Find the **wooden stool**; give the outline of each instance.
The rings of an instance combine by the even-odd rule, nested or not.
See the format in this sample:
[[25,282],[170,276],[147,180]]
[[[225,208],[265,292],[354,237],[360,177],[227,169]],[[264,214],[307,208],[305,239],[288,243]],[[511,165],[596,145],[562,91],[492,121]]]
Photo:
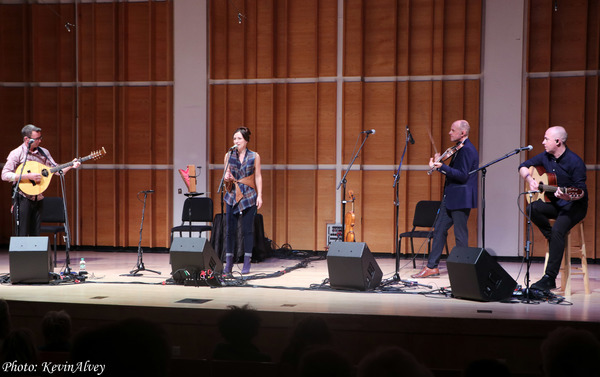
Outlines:
[[[561,282],[561,289],[559,292],[565,293],[565,296],[570,296],[572,292],[571,285],[571,275],[583,275],[585,294],[590,294],[589,278],[588,274],[587,257],[584,233],[584,229],[583,220],[579,224],[581,246],[577,252],[573,255],[571,251],[572,247],[572,234],[571,230],[567,235],[567,239],[565,251],[560,268]],[[572,267],[571,262],[572,257],[581,257],[581,267]],[[547,250],[545,257],[544,272],[548,264],[549,254]]]

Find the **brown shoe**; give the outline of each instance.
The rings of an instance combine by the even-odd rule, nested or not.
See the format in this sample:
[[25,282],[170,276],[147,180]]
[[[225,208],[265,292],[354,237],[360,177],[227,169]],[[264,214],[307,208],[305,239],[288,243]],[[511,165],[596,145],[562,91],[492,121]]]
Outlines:
[[426,267],[424,267],[419,273],[411,275],[412,278],[425,278],[433,276],[437,276],[441,273],[439,273],[439,268],[433,268],[433,269]]

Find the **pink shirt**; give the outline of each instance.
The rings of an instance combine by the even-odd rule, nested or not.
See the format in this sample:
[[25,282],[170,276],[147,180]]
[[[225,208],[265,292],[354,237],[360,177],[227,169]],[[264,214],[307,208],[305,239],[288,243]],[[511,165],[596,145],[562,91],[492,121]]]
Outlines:
[[[57,166],[57,163],[55,162],[47,149],[39,147],[33,152],[31,152],[27,157],[27,145],[23,144],[10,152],[7,158],[7,160],[2,170],[1,177],[3,181],[15,182],[15,178],[17,175],[17,169],[25,160],[26,155],[28,161],[35,161],[47,166],[52,167]],[[32,200],[40,200],[44,197],[40,194],[36,196],[34,195],[27,195],[20,191],[20,194]],[[39,151],[40,148],[46,156],[44,157]]]

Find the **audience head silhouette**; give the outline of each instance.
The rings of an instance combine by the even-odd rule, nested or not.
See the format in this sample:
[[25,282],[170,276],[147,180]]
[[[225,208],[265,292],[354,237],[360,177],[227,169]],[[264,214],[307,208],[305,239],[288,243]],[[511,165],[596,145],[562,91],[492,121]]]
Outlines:
[[433,377],[432,372],[422,364],[409,352],[397,346],[387,346],[378,349],[364,357],[358,366],[357,377],[363,377]]
[[39,349],[46,351],[69,351],[70,347],[71,329],[71,318],[68,313],[63,310],[59,311],[51,311],[47,312],[42,320],[42,331],[45,344]]
[[73,342],[71,356],[72,362],[87,362],[105,365],[103,376],[151,376],[162,377],[167,376],[170,357],[170,348],[168,344],[166,335],[162,327],[145,319],[131,318],[99,327],[79,334]]
[[548,334],[547,338],[543,342],[541,346],[542,366],[545,377],[596,377],[600,376],[600,369],[598,366],[598,360],[600,360],[600,341],[589,331],[567,327],[559,327]]
[[224,339],[226,343],[219,343],[215,348],[213,352],[213,358],[220,360],[259,361],[271,361],[270,357],[260,352],[258,348],[252,343],[259,331],[261,320],[257,312],[248,305],[241,306],[229,306],[229,310],[222,316],[218,322],[218,328],[220,333]]

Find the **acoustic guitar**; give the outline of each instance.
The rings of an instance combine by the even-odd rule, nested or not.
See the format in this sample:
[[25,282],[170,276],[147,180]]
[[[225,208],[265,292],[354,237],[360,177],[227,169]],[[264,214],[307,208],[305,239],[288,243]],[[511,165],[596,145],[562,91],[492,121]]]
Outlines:
[[[22,180],[19,184],[19,189],[26,194],[31,195],[38,195],[45,191],[49,185],[53,174],[67,167],[73,166],[74,160],[67,163],[50,168],[36,161],[26,161],[23,171],[23,164],[19,165],[16,172],[33,173],[39,173],[41,176],[41,181],[38,183],[32,180]],[[76,160],[82,163],[91,159],[98,159],[106,154],[105,148],[103,146],[101,150],[94,151],[85,157],[79,158]]]
[[[527,202],[532,202],[538,200],[542,200],[546,202],[550,201],[546,193],[554,194],[558,189],[556,175],[553,173],[549,173],[541,166],[532,166],[528,169],[531,175],[539,184],[539,192],[534,193],[532,196],[526,196]],[[573,201],[579,199],[585,194],[582,189],[571,187],[561,187],[560,190],[564,193],[570,196]],[[527,187],[528,191],[532,191],[528,183]]]

